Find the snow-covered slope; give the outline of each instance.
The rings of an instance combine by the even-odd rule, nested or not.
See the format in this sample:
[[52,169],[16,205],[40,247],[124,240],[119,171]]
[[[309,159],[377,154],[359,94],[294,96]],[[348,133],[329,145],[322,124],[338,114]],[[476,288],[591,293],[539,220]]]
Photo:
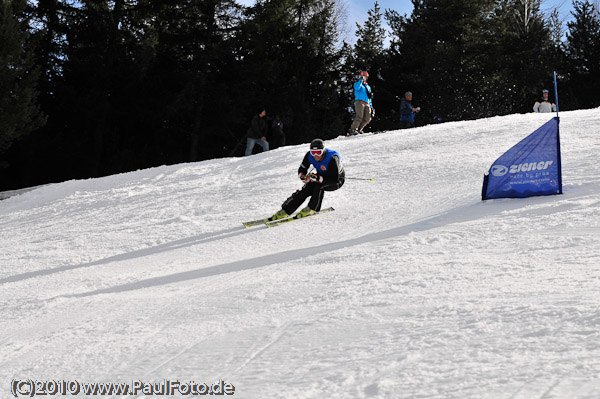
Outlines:
[[[480,202],[482,175],[498,156],[551,118],[551,114],[516,115],[331,140],[325,144],[341,153],[348,177],[375,180],[348,180],[342,189],[325,195],[324,206],[335,206],[335,212],[273,228],[244,229],[240,222],[272,214],[300,184],[295,172],[308,146],[291,146],[258,155],[155,168],[110,177],[50,185],[0,202],[0,397],[10,397],[14,379],[90,382],[144,383],[174,381],[211,384],[220,379],[233,385],[238,398],[600,398],[600,109],[561,113],[561,130],[564,195]],[[104,397],[154,397],[138,390],[137,395]]]

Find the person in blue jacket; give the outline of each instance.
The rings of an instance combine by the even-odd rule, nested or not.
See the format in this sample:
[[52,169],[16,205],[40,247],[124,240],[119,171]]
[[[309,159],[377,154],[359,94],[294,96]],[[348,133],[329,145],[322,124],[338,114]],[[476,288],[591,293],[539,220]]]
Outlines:
[[412,92],[408,91],[405,94],[400,106],[400,128],[411,128],[415,126],[415,117],[416,113],[420,112],[420,107],[413,107],[412,102]]
[[[334,150],[325,147],[322,139],[314,139],[310,145],[310,149],[306,154],[303,159],[298,170],[298,176],[305,185],[299,190],[298,190],[282,203],[282,209],[267,220],[275,220],[285,218],[292,214],[306,199],[310,197],[308,205],[299,212],[296,217],[301,218],[315,213],[320,211],[325,191],[334,191],[342,187],[345,181],[345,172],[339,154]],[[310,166],[314,167],[314,171],[309,173]]]
[[355,112],[355,117],[348,133],[348,136],[357,134],[363,132],[364,127],[370,123],[372,118],[372,110],[373,106],[372,101],[373,93],[371,88],[367,81],[369,75],[367,71],[361,71],[359,75],[359,80],[354,85],[354,94],[355,100],[354,104]]

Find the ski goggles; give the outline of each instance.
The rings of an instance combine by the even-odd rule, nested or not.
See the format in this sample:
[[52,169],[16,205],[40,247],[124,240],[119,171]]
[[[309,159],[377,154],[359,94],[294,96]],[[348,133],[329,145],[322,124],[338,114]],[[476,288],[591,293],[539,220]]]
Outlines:
[[324,149],[311,149],[310,152],[311,155],[315,156],[319,156],[323,155],[324,151]]

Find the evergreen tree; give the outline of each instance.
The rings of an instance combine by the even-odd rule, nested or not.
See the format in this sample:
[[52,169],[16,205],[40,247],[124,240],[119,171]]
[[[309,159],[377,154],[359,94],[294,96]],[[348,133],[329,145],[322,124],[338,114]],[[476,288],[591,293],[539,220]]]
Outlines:
[[521,36],[528,34],[531,30],[536,28],[536,26],[543,22],[543,17],[540,12],[541,0],[509,0],[509,7],[513,21],[515,22],[511,25],[516,28],[517,33]]
[[160,145],[152,147],[152,152],[158,152],[166,163],[193,161],[227,155],[227,147],[231,145],[231,131],[240,118],[236,110],[236,103],[245,94],[239,92],[239,82],[244,79],[236,69],[238,53],[236,40],[243,11],[233,0],[194,0],[176,1],[176,4],[148,1],[147,8],[151,10],[148,16],[151,26],[147,36],[155,55],[148,72],[149,97],[154,100],[147,105],[153,109],[155,124],[153,142]]
[[569,66],[570,84],[576,99],[572,106],[576,108],[584,108],[595,107],[599,105],[598,92],[600,88],[600,17],[592,3],[588,1],[574,1],[573,5],[574,9],[573,14],[574,20],[567,23],[568,28],[566,49]]
[[32,23],[30,28],[33,45],[33,52],[36,60],[36,64],[40,67],[41,73],[39,84],[41,95],[41,100],[43,109],[50,114],[53,113],[52,107],[56,102],[53,96],[61,81],[64,56],[64,49],[65,45],[64,40],[65,22],[61,15],[65,16],[67,7],[58,0],[38,0],[36,6],[32,7],[29,11],[31,15]]
[[249,10],[249,17],[243,26],[242,65],[245,79],[238,89],[245,92],[249,102],[241,108],[248,122],[260,107],[266,107],[269,114],[279,114],[284,122],[289,143],[306,142],[317,136],[324,138],[338,135],[343,125],[343,112],[339,100],[339,68],[340,53],[334,48],[339,36],[337,14],[338,6],[334,0],[279,0],[275,1],[261,1]]
[[248,17],[243,24],[242,29],[239,58],[243,60],[240,66],[240,73],[245,77],[238,88],[246,94],[246,100],[240,104],[238,111],[246,120],[237,133],[243,148],[246,144],[245,135],[251,119],[262,108],[267,108],[268,118],[272,114],[279,114],[285,124],[288,142],[292,142],[303,132],[299,129],[311,129],[310,123],[307,119],[307,94],[309,74],[304,56],[304,46],[301,42],[302,22],[307,6],[294,0],[285,0],[281,1],[260,1],[248,10]]
[[307,137],[307,141],[314,138],[333,138],[345,130],[345,119],[343,91],[341,84],[341,51],[336,48],[336,44],[339,40],[339,31],[340,5],[334,0],[322,0],[316,2],[305,32],[305,36],[314,38],[312,54],[309,61],[312,68],[312,75],[309,80],[309,92],[315,130],[312,136]]
[[[560,15],[558,9],[554,8],[547,19],[547,23],[550,34],[551,47],[549,51],[550,55],[549,56],[552,61],[553,72],[556,72],[558,80],[563,80],[567,75],[568,66],[565,49],[566,49],[563,39],[565,35],[564,20]],[[561,87],[561,109],[569,109],[562,106],[570,104],[572,101],[571,91],[566,87]]]
[[28,2],[21,15],[30,22],[23,28],[28,34],[28,49],[36,66],[36,86],[39,92],[38,100],[41,112],[47,116],[45,124],[38,129],[33,130],[29,135],[16,142],[7,154],[11,167],[6,171],[6,175],[0,178],[0,182],[11,188],[29,186],[63,179],[62,171],[53,160],[59,159],[63,160],[70,158],[63,153],[64,135],[64,121],[59,117],[62,105],[55,95],[61,86],[65,44],[64,35],[64,17],[66,13],[62,4],[59,0],[40,0],[35,2]]
[[[14,0],[4,0],[0,6],[0,155],[10,148],[14,141],[30,133],[45,123],[45,117],[41,114],[37,99],[38,93],[36,89],[37,71],[32,57],[27,45],[27,25],[28,21],[24,12],[26,5],[26,1]],[[0,161],[0,168],[7,167],[8,163]]]
[[403,50],[403,44],[402,40],[405,36],[405,31],[407,24],[407,20],[406,16],[401,16],[397,11],[386,9],[385,14],[385,18],[391,30],[389,49],[384,50],[383,64],[381,71],[382,83],[378,85],[377,100],[377,126],[383,129],[392,129],[397,128],[399,119],[399,104],[403,94],[412,83],[407,77],[407,72],[404,67]]
[[563,26],[564,21],[560,16],[558,9],[555,8],[550,15],[548,21],[549,28],[551,36],[552,43],[557,47],[562,44],[563,37],[565,33]]
[[115,173],[119,170],[120,154],[122,147],[120,132],[124,127],[122,123],[125,118],[122,113],[128,108],[121,108],[123,96],[130,83],[136,81],[135,72],[131,74],[130,60],[128,56],[126,32],[127,23],[125,15],[127,11],[124,0],[110,2],[105,0],[86,0],[69,8],[65,29],[66,39],[69,44],[65,51],[66,60],[63,70],[63,83],[58,94],[62,109],[60,117],[67,123],[66,133],[75,140],[77,147],[71,149],[71,160],[76,163],[78,169],[91,176],[99,176]]
[[414,102],[422,107],[417,123],[430,123],[435,115],[447,120],[470,119],[487,115],[490,111],[490,93],[493,80],[488,77],[488,67],[492,36],[490,29],[491,10],[494,2],[487,0],[470,1],[428,0],[413,0],[414,11],[406,21],[399,21],[395,34],[399,36],[393,41],[392,56],[399,60],[403,84],[399,96],[408,89],[414,93]]
[[368,17],[363,26],[357,23],[355,33],[357,40],[354,49],[354,62],[357,70],[372,70],[377,64],[384,50],[383,46],[386,35],[386,31],[382,26],[382,14],[378,2],[375,1],[373,9],[368,10]]
[[501,1],[496,9],[493,29],[496,40],[494,62],[497,66],[494,69],[501,85],[496,98],[500,114],[515,112],[531,112],[531,108],[536,99],[540,97],[541,89],[551,87],[553,71],[559,68],[561,61],[551,34],[549,27],[540,10],[540,0],[508,0]]

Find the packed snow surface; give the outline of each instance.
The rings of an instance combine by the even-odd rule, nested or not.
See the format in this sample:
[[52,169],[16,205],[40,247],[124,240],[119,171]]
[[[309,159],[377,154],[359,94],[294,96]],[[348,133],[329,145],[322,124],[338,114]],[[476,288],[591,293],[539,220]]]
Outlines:
[[[554,116],[550,114],[514,115],[328,140],[325,145],[340,152],[348,178],[341,190],[326,193],[323,207],[333,206],[336,211],[272,228],[261,226],[245,229],[240,222],[272,215],[286,198],[301,186],[296,171],[308,145],[289,146],[258,155],[160,167],[107,177],[49,185],[0,201],[0,397],[9,398],[17,380],[133,383],[188,382],[210,385],[221,380],[234,388],[233,398],[600,398],[600,108],[560,113],[564,195],[480,201],[483,175],[496,158]],[[101,397],[159,397],[138,390],[135,395],[106,395]],[[176,390],[172,397],[189,397]]]

